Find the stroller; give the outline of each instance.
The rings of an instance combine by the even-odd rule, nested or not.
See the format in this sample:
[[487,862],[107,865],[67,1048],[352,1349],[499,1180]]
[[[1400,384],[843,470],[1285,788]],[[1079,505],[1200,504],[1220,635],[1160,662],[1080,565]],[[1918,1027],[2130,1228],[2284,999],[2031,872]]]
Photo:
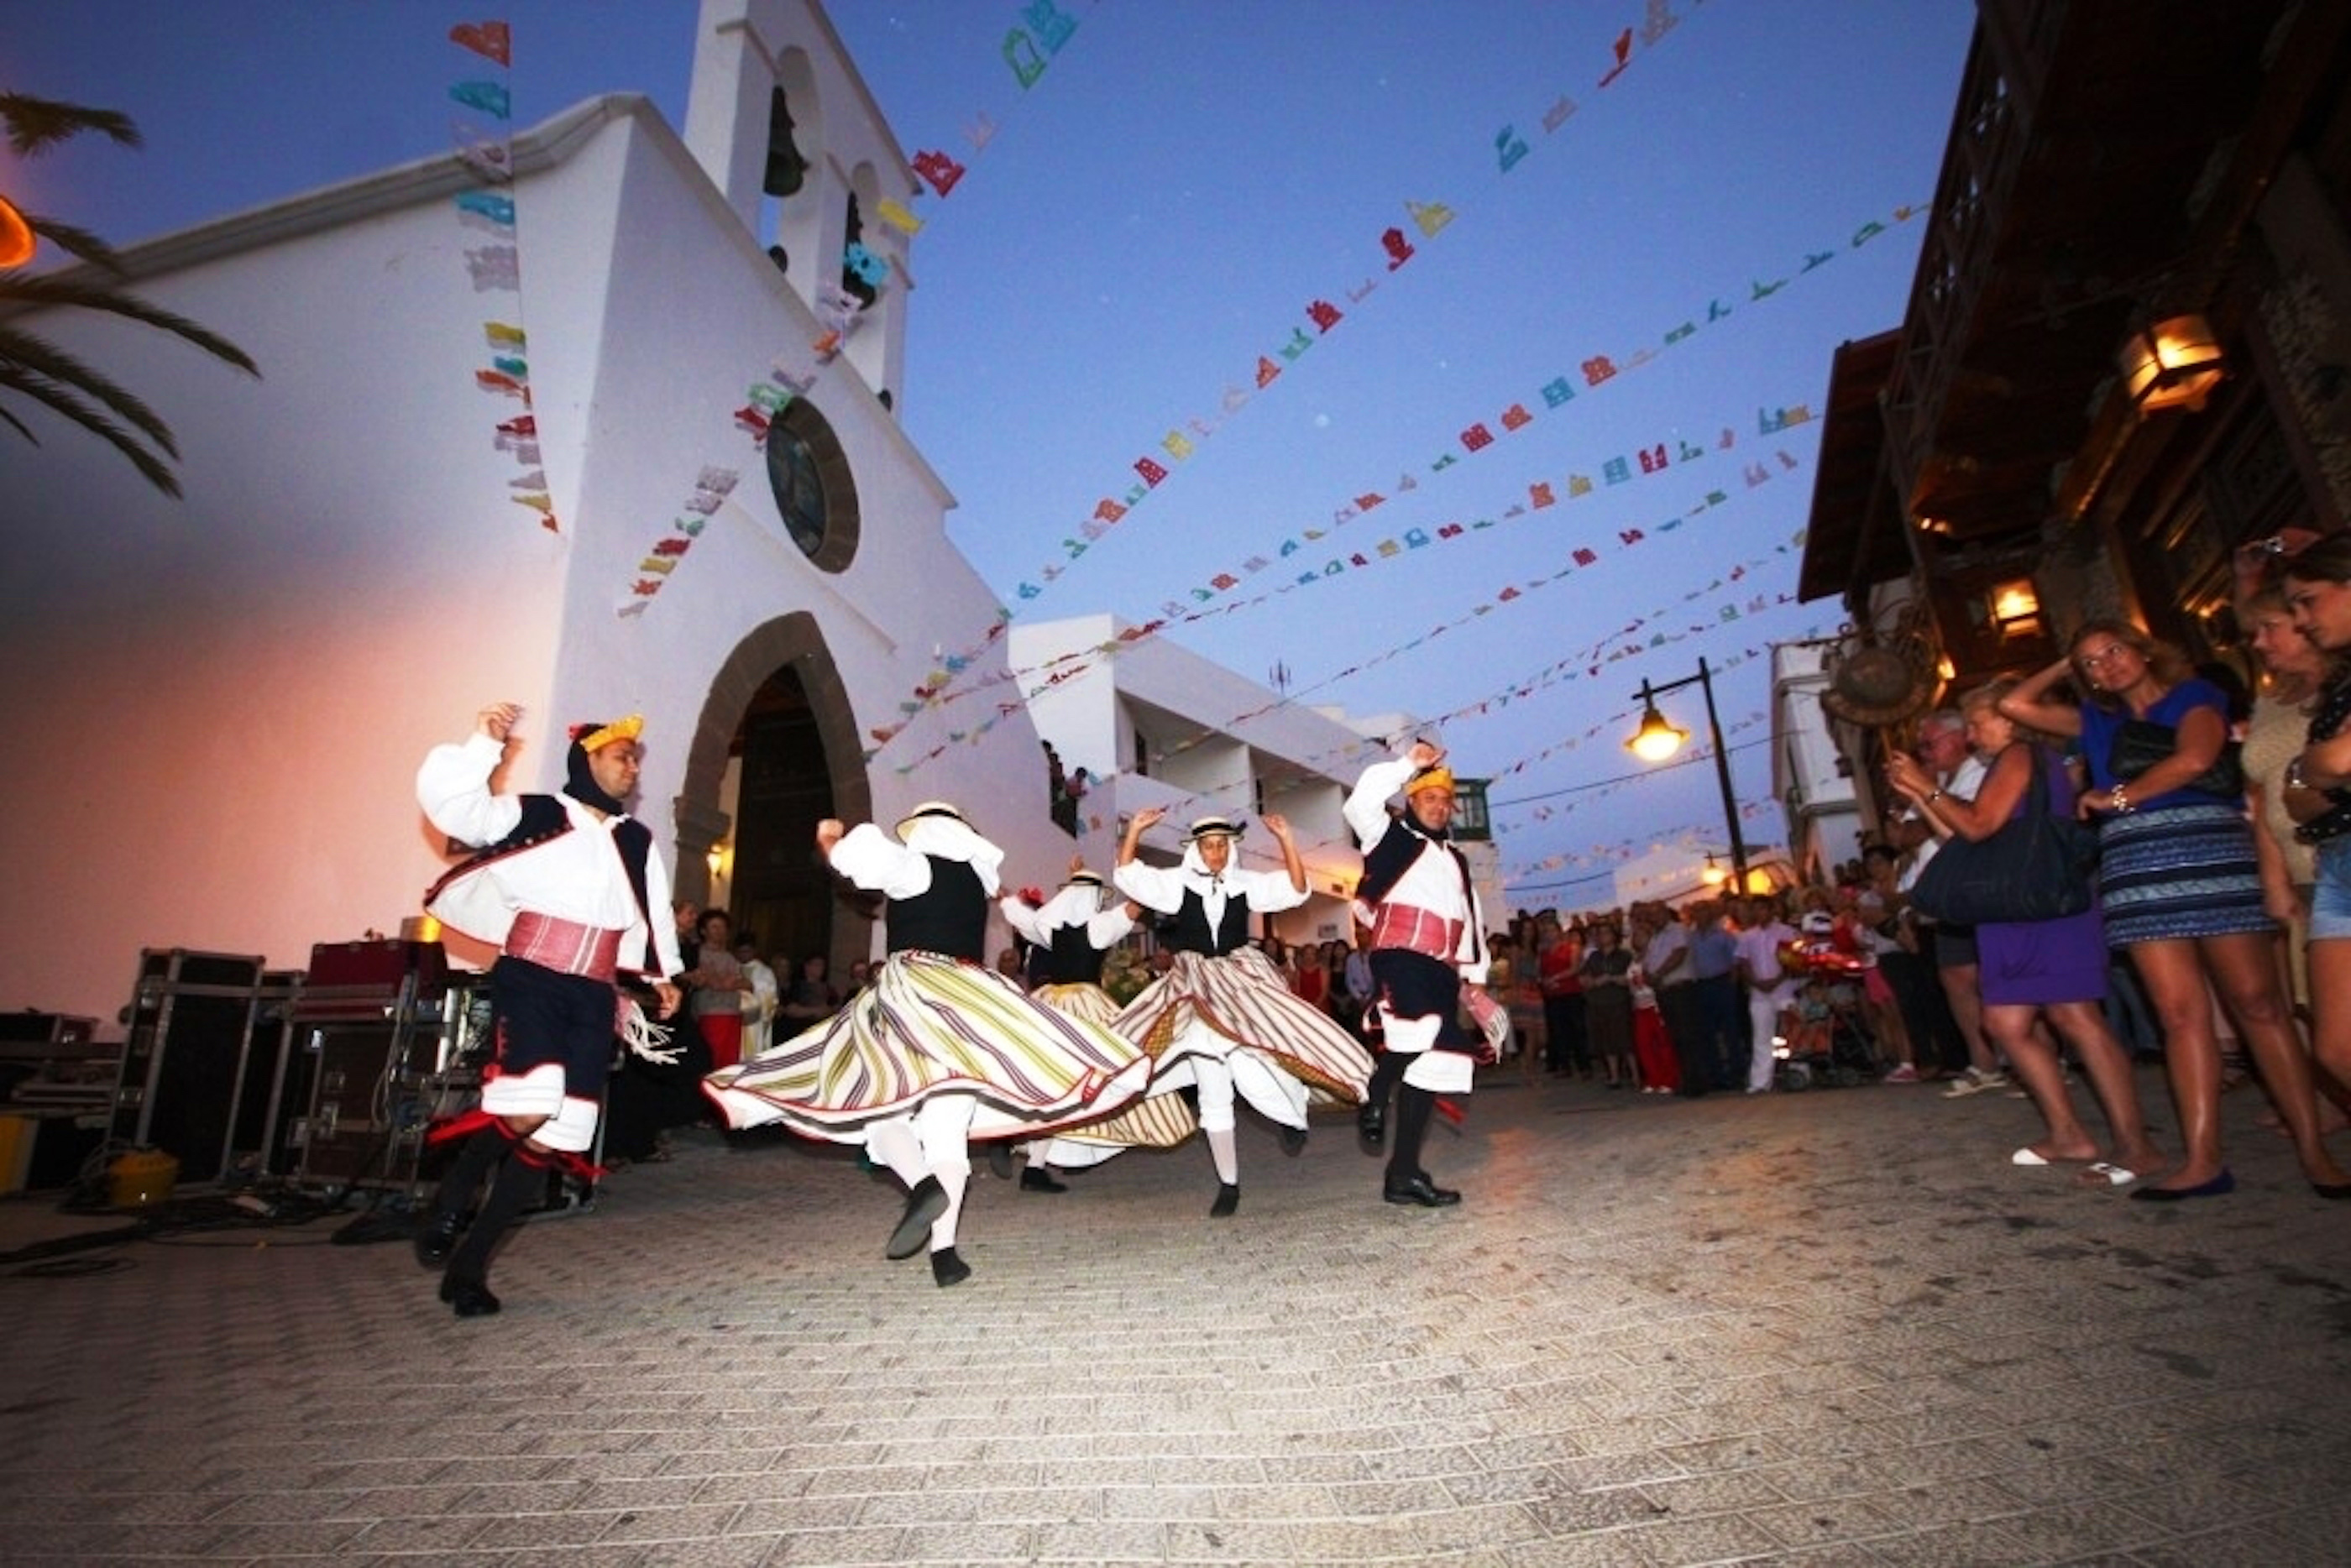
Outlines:
[[1790,1012],[1790,1028],[1775,1049],[1774,1087],[1788,1092],[1812,1088],[1849,1087],[1876,1082],[1882,1073],[1875,1042],[1862,1023],[1857,996],[1852,995],[1850,956],[1807,940],[1787,943],[1781,953],[1784,965],[1807,976]]

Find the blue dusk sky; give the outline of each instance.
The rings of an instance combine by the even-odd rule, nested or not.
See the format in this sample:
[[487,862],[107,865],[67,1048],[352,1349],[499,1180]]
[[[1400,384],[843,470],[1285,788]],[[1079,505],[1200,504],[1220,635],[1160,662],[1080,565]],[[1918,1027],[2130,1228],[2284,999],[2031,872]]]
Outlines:
[[[1724,846],[1721,795],[1706,756],[1648,771],[1625,753],[1641,680],[1680,680],[1708,659],[1750,846],[1784,843],[1768,757],[1769,647],[1838,629],[1840,607],[1791,603],[1832,353],[1902,318],[1975,14],[1968,0],[1061,0],[1073,29],[1025,88],[1000,52],[1025,6],[973,0],[838,0],[828,13],[905,152],[946,151],[967,170],[952,192],[915,202],[906,386],[893,389],[907,429],[957,498],[950,535],[1022,619],[1108,610],[1137,624],[1180,614],[1165,635],[1301,701],[1423,717],[1465,775],[1488,777],[1515,905],[1608,904],[1614,867],[1658,845]],[[126,111],[147,138],[139,152],[88,138],[27,163],[0,154],[0,186],[23,206],[125,244],[450,148],[448,87],[485,64],[447,42],[450,26],[499,16],[511,24],[517,128],[607,91],[641,91],[682,123],[696,22],[695,0],[509,0],[470,8],[408,0],[0,0],[0,88]],[[1662,704],[1703,738],[1695,686]],[[983,628],[937,628],[951,650]],[[1105,499],[1126,510],[1085,537]]]

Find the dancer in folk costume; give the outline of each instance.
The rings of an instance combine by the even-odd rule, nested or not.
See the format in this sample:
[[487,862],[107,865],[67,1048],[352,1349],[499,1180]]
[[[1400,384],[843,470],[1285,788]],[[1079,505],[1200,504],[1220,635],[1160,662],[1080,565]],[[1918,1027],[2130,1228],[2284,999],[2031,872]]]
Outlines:
[[1208,1144],[1220,1186],[1210,1215],[1232,1216],[1238,1203],[1235,1095],[1278,1126],[1284,1151],[1295,1155],[1306,1143],[1308,1092],[1315,1089],[1350,1105],[1360,1098],[1373,1064],[1363,1049],[1323,1012],[1300,999],[1248,934],[1249,915],[1294,909],[1309,897],[1304,866],[1284,819],[1270,814],[1262,819],[1283,850],[1283,872],[1255,872],[1235,865],[1234,847],[1241,826],[1219,816],[1194,822],[1180,867],[1162,869],[1135,858],[1142,834],[1165,814],[1155,806],[1137,812],[1128,825],[1113,878],[1119,889],[1137,903],[1175,918],[1165,939],[1174,950],[1173,965],[1123,1010],[1116,1026],[1150,1054],[1155,1064],[1145,1105],[1115,1122],[1073,1129],[1063,1144],[1086,1144],[1113,1154],[1120,1144],[1171,1145],[1187,1137],[1196,1114],[1171,1092],[1189,1085],[1197,1092],[1196,1125]]
[[[998,904],[1010,929],[1036,948],[1044,978],[1030,994],[1047,1006],[1106,1026],[1113,1024],[1120,1010],[1100,983],[1108,954],[1132,930],[1138,906],[1121,900],[1103,905],[1103,878],[1084,867],[1082,857],[1072,857],[1068,879],[1051,898],[1036,903],[1018,895],[1001,897]],[[1060,1140],[1035,1140],[1021,1146],[1028,1163],[1019,1180],[1021,1190],[1057,1193],[1068,1188],[1053,1175]],[[1013,1146],[1001,1140],[988,1146],[990,1168],[999,1178],[1010,1178]],[[1073,1158],[1071,1163],[1092,1164],[1095,1158]]]
[[[1357,1119],[1363,1140],[1374,1149],[1386,1138],[1385,1101],[1395,1092],[1400,1103],[1384,1183],[1386,1202],[1440,1208],[1459,1203],[1459,1192],[1437,1187],[1418,1161],[1437,1096],[1469,1093],[1475,1062],[1494,1060],[1508,1030],[1507,1017],[1482,991],[1488,967],[1482,913],[1466,861],[1447,838],[1456,791],[1439,747],[1416,742],[1403,757],[1366,767],[1343,810],[1365,855],[1357,901],[1374,911],[1369,946],[1384,1051]],[[1469,1033],[1458,1021],[1465,1004],[1479,1017],[1483,1033]],[[1385,802],[1401,789],[1405,809],[1391,815]]]
[[[664,1018],[676,1010],[680,994],[672,979],[684,970],[669,918],[670,880],[649,829],[625,813],[640,766],[642,718],[574,727],[567,757],[568,782],[561,795],[492,794],[489,785],[522,711],[510,702],[482,709],[475,733],[462,743],[433,748],[416,775],[417,799],[431,822],[456,844],[481,847],[427,892],[424,908],[451,929],[501,950],[491,972],[496,1048],[476,1110],[435,1130],[434,1141],[463,1141],[413,1245],[421,1263],[444,1270],[439,1293],[461,1318],[496,1314],[501,1303],[486,1286],[491,1251],[559,1168],[586,1174],[618,1032],[647,1059],[664,1064],[674,1057],[614,983],[622,968],[651,979]],[[464,1214],[486,1178],[489,1189],[467,1232]]]
[[779,1121],[802,1136],[861,1145],[909,1188],[904,1210],[884,1250],[890,1259],[909,1258],[928,1245],[935,1282],[949,1287],[970,1276],[956,1248],[957,1224],[969,1174],[968,1140],[1026,1136],[1101,1115],[1139,1093],[1149,1076],[1149,1061],[1109,1027],[1045,1008],[983,963],[988,901],[997,889],[1002,851],[974,830],[952,805],[925,802],[896,825],[896,841],[871,823],[851,829],[836,819],[819,823],[815,840],[835,870],[861,888],[884,893],[889,958],[841,1011],[760,1057],[705,1079],[705,1091],[737,1129]]

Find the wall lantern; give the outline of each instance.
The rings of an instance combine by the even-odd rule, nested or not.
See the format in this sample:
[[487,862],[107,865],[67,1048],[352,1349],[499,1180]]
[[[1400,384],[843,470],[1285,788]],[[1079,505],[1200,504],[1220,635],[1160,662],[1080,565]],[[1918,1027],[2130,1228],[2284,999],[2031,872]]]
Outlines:
[[1987,617],[1991,630],[2001,639],[2036,634],[2040,630],[2038,595],[2030,579],[2018,579],[1996,585],[1991,589],[1987,602]]
[[2125,343],[2120,358],[2125,388],[2141,414],[2175,407],[2199,410],[2225,374],[2224,356],[2205,317],[2193,313],[2170,317],[2139,329]]
[[0,268],[12,268],[21,265],[32,258],[36,248],[36,236],[27,221],[17,208],[4,197],[0,197]]

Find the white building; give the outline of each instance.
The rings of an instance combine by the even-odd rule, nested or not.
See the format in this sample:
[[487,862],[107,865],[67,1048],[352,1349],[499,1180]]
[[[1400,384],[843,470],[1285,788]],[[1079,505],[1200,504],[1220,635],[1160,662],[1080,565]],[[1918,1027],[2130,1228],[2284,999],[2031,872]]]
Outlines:
[[1861,855],[1861,813],[1848,763],[1840,751],[1820,696],[1829,690],[1832,645],[1792,642],[1773,649],[1772,767],[1774,791],[1784,809],[1791,858],[1805,880],[1828,881],[1837,867]]
[[[917,194],[909,165],[814,0],[705,0],[684,136],[637,96],[602,98],[511,136],[511,182],[488,181],[455,151],[157,239],[128,252],[129,289],[237,341],[265,374],[249,381],[162,335],[99,316],[43,310],[16,320],[145,396],[180,437],[184,502],[163,499],[97,440],[30,410],[40,445],[0,440],[0,572],[16,590],[5,629],[7,729],[16,743],[0,926],[0,1006],[111,1017],[129,997],[140,948],[183,947],[304,968],[313,945],[399,929],[445,861],[411,793],[425,749],[464,736],[483,702],[508,698],[527,710],[512,786],[559,785],[565,723],[642,711],[649,720],[640,806],[692,897],[724,870],[731,899],[776,950],[863,954],[873,935],[814,861],[810,835],[820,816],[888,820],[922,798],[952,798],[1007,849],[1013,876],[1065,864],[1069,846],[1047,817],[1038,738],[1025,713],[899,705],[931,678],[934,648],[972,649],[966,680],[1003,670],[996,600],[945,536],[950,494],[895,421],[911,279],[904,235],[876,217]],[[840,280],[853,199],[886,278],[841,351],[827,359],[824,285]],[[776,89],[783,88],[805,180],[786,197],[765,193]],[[774,370],[803,382],[762,451],[736,418],[757,384],[779,401]],[[499,286],[499,252],[519,258],[520,293]]]
[[[1277,693],[1160,638],[1135,638],[1134,628],[1105,614],[1013,626],[1008,649],[1036,728],[1071,775],[1083,769],[1088,784],[1076,819],[1078,849],[1097,870],[1113,864],[1125,821],[1139,810],[1157,806],[1168,814],[1142,842],[1144,857],[1172,864],[1189,822],[1212,814],[1256,821],[1270,811],[1288,819],[1307,866],[1311,895],[1307,904],[1275,919],[1272,933],[1290,942],[1353,940],[1349,908],[1361,871],[1361,857],[1342,814],[1344,801],[1364,766],[1393,755],[1420,732],[1409,714],[1389,713],[1358,721],[1333,708],[1285,702]],[[1491,842],[1461,844],[1490,922],[1499,928],[1509,919]],[[1244,863],[1263,869],[1281,864],[1270,836],[1254,829],[1240,841]]]

